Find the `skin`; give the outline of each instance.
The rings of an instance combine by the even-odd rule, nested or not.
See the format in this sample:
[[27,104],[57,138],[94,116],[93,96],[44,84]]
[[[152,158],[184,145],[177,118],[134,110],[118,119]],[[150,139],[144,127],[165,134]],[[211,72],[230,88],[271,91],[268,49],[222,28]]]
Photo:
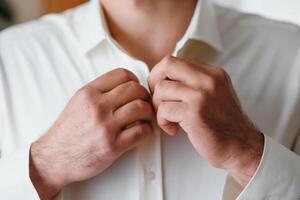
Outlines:
[[263,135],[255,128],[242,109],[229,77],[225,71],[221,68],[167,56],[173,52],[177,42],[185,33],[194,11],[196,0],[188,0],[184,1],[176,0],[101,0],[111,33],[118,43],[132,55],[148,64],[152,70],[149,79],[152,96],[139,84],[136,77],[130,72],[123,69],[114,70],[96,79],[79,90],[71,99],[57,120],[42,138],[32,144],[30,155],[30,177],[42,200],[52,199],[64,187],[72,183],[89,179],[102,172],[124,153],[133,148],[152,135],[152,122],[156,117],[160,127],[168,134],[175,136],[180,127],[185,131],[191,143],[202,157],[206,159],[214,166],[228,171],[241,186],[245,186],[254,174],[259,164],[263,150]]
[[138,59],[142,60],[151,68],[166,56],[174,51],[177,41],[179,41],[186,31],[192,18],[197,0],[121,0],[100,0],[104,9],[111,34],[117,42],[133,56]]
[[31,150],[30,173],[31,179],[39,194],[41,199],[51,199],[64,187],[71,183],[86,180],[93,177],[102,172],[124,153],[138,145],[142,141],[152,135],[152,123],[154,116],[153,109],[148,92],[138,82],[136,77],[129,71],[122,69],[117,69],[106,74],[98,78],[85,86],[74,95],[56,122],[44,136],[32,145]]
[[255,128],[242,109],[229,77],[225,70],[221,68],[168,56],[159,63],[152,70],[148,80],[153,96],[153,104],[157,113],[157,121],[159,125],[167,134],[175,136],[181,127],[186,133],[191,143],[201,156],[211,163],[215,167],[227,170],[241,186],[245,187],[254,174],[260,162],[263,150],[264,142],[264,138],[260,131]]

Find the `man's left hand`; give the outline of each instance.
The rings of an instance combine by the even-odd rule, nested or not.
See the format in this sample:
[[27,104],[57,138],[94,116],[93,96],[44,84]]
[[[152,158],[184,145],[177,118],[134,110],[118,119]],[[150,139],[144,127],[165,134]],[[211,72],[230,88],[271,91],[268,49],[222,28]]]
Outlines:
[[170,135],[175,135],[181,127],[187,134],[189,139],[200,155],[214,166],[228,171],[241,186],[245,187],[253,176],[259,165],[263,152],[264,138],[260,131],[255,128],[243,111],[230,79],[225,70],[221,68],[168,56],[155,66],[152,70],[148,80],[150,88],[153,94],[153,102],[154,106],[157,111],[157,118],[158,124],[164,131]]

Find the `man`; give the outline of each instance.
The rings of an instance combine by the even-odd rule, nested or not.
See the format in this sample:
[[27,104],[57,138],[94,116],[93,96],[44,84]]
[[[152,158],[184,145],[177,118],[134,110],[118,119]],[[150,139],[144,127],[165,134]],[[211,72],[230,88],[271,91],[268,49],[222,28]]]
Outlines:
[[300,51],[299,28],[293,25],[275,22],[260,17],[242,14],[226,8],[216,6],[205,0],[156,0],[93,0],[83,5],[60,15],[49,15],[38,20],[6,30],[0,36],[1,54],[1,131],[0,190],[3,199],[51,199],[55,197],[75,200],[114,199],[167,200],[223,199],[298,199],[300,195],[300,159],[298,155],[300,146],[299,132],[299,95]]

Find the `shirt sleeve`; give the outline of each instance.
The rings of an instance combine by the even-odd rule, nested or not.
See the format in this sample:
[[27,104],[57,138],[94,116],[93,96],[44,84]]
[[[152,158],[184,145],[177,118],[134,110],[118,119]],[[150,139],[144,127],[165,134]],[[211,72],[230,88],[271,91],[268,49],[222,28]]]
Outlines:
[[4,95],[3,91],[4,83],[3,85],[4,78],[2,58],[0,52],[0,178],[0,189],[1,199],[14,200],[18,200],[22,199],[29,200],[33,200],[40,199],[33,185],[29,176],[29,158],[30,146],[25,146],[19,149],[16,149],[13,154],[6,155],[3,150],[3,143],[4,133],[3,128],[4,130],[4,125],[3,120],[4,122],[3,109],[3,95]]
[[[300,158],[298,155],[282,145],[278,143],[269,137],[265,135],[265,143],[263,156],[260,164],[255,174],[252,179],[242,192],[241,192],[237,198],[237,200],[250,200],[254,199],[259,200],[278,200],[282,199],[291,200],[300,200]],[[298,141],[297,148],[300,148],[300,141]]]

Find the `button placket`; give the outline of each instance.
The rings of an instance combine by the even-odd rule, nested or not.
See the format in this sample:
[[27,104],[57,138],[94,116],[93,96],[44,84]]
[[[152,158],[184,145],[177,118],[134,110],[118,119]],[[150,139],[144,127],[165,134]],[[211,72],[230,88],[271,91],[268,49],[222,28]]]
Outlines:
[[163,200],[162,174],[161,148],[161,139],[159,130],[155,124],[155,130],[154,137],[140,146],[138,148],[139,159],[140,177],[140,191],[139,200]]
[[[156,123],[154,123],[154,132],[153,137],[144,142],[137,147],[138,158],[139,178],[139,189],[138,200],[163,200],[162,170],[161,149],[161,139],[160,132]],[[148,66],[143,62],[135,59],[125,54],[124,52],[120,51],[128,62],[129,65],[126,68],[134,73],[138,77],[140,84],[144,86],[150,92],[147,80],[150,73]]]
[[[154,133],[152,138],[146,141],[138,147],[139,165],[139,169],[140,173],[139,183],[140,190],[139,191],[139,200],[163,200],[162,174],[161,148],[161,141],[160,132],[157,125],[154,123]],[[148,82],[147,84],[147,79],[149,75],[149,69],[146,64],[140,61],[135,60],[134,63],[135,68],[133,69],[135,73],[139,75],[139,79],[142,85],[149,91]]]

